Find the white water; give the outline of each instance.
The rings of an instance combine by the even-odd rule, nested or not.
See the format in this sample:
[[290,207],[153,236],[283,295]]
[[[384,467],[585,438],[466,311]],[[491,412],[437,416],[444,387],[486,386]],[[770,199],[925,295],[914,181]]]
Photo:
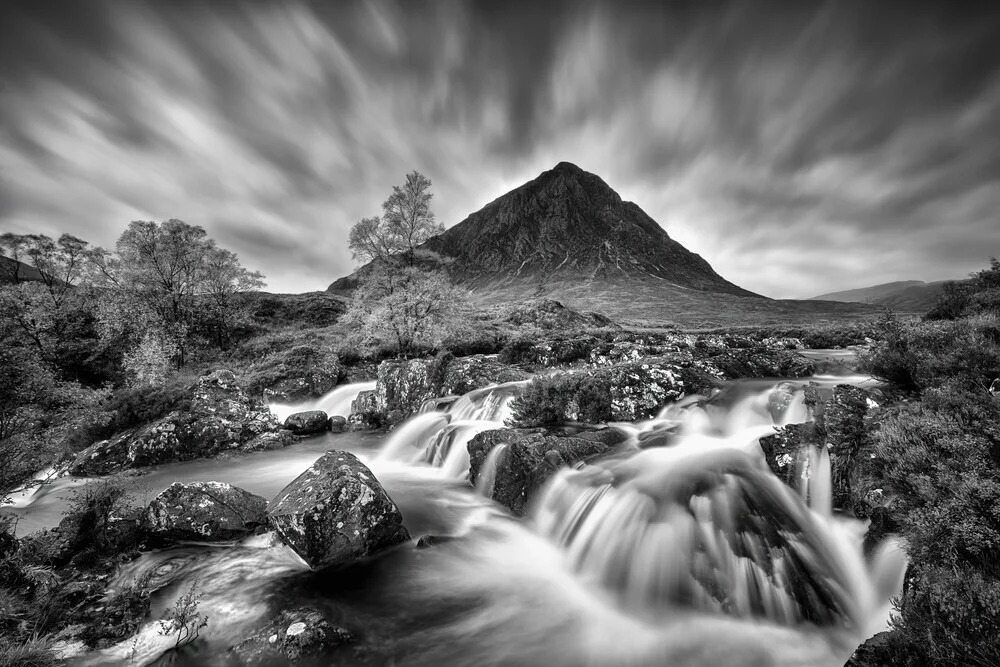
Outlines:
[[[422,413],[397,429],[386,442],[356,434],[330,435],[285,449],[226,460],[196,461],[158,467],[148,478],[164,486],[167,480],[220,479],[271,496],[327,448],[351,448],[369,465],[397,505],[412,536],[445,535],[455,538],[420,551],[407,544],[372,562],[341,571],[310,572],[282,545],[257,538],[242,547],[183,547],[147,555],[120,571],[113,587],[150,572],[162,587],[154,599],[154,618],[194,581],[203,595],[200,610],[211,618],[198,645],[178,656],[177,664],[218,664],[231,644],[248,636],[279,609],[307,605],[326,609],[360,636],[356,650],[379,646],[389,652],[369,665],[686,665],[692,667],[758,665],[842,665],[855,646],[881,626],[889,597],[901,582],[902,560],[888,548],[868,563],[861,553],[862,523],[834,516],[830,509],[829,458],[819,451],[809,455],[809,486],[800,493],[787,487],[767,470],[757,440],[778,425],[809,418],[799,392],[780,402],[773,384],[732,392],[708,402],[693,399],[665,408],[656,419],[618,426],[630,434],[623,451],[585,467],[558,472],[531,506],[529,519],[518,522],[468,487],[468,440],[483,429],[501,427],[517,386],[507,384],[466,395],[444,413]],[[80,664],[148,664],[167,648],[152,621],[137,639],[88,656]],[[505,449],[492,451],[479,479],[483,489],[492,484]],[[671,431],[669,445],[644,448],[648,434]],[[49,493],[22,509],[26,521],[55,493]]]
[[281,423],[290,415],[299,412],[314,410],[321,410],[329,416],[339,415],[345,417],[350,416],[353,402],[362,391],[374,390],[376,386],[376,381],[368,381],[348,384],[339,386],[319,398],[295,404],[272,403],[267,406]]

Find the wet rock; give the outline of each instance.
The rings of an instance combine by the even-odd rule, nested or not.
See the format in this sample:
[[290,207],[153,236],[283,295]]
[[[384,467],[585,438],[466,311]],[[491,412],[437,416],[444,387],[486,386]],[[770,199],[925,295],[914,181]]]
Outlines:
[[160,541],[189,540],[232,540],[247,535],[255,529],[266,524],[266,513],[267,501],[263,498],[237,487],[221,482],[173,483],[149,503],[142,516],[142,526],[145,532]]
[[96,443],[79,454],[69,470],[76,476],[104,475],[124,469],[212,456],[228,450],[238,449],[261,434],[278,431],[281,426],[261,401],[252,398],[237,384],[235,375],[229,370],[218,370],[200,378],[190,389],[190,409],[172,412],[164,417],[137,429],[119,434],[110,439]]
[[633,421],[654,417],[662,407],[684,397],[686,389],[680,367],[668,362],[657,362],[651,361],[617,366],[605,370],[610,386],[612,419],[616,421]]
[[440,393],[434,386],[432,367],[434,363],[434,359],[414,359],[410,360],[388,360],[379,364],[376,389],[376,411],[385,416],[396,410],[400,414],[412,414],[418,411],[420,406],[425,400],[436,397]]
[[332,415],[329,419],[329,430],[335,433],[342,433],[347,429],[348,421],[344,416],[338,415]]
[[493,384],[525,379],[527,375],[522,371],[501,363],[495,356],[475,355],[457,358],[450,354],[444,354],[432,359],[394,360],[383,361],[379,366],[375,400],[375,411],[389,423],[397,423],[418,412],[426,401],[448,395],[459,395]]
[[815,363],[793,351],[784,349],[771,351],[756,349],[728,349],[720,354],[712,356],[707,360],[722,372],[723,376],[728,379],[777,377],[792,378],[812,376],[816,371]]
[[398,509],[368,468],[351,453],[339,451],[329,451],[289,484],[269,503],[267,511],[270,522],[282,540],[313,568],[342,565],[410,539]]
[[271,387],[265,388],[263,392],[264,400],[269,403],[292,404],[306,401],[313,393],[309,382],[306,378],[298,377],[283,380]]
[[290,430],[284,429],[276,431],[263,433],[254,437],[239,449],[245,452],[281,449],[294,443],[298,440]]
[[454,540],[455,536],[425,535],[417,540],[416,549],[424,550],[440,544],[446,543]]
[[343,370],[339,358],[329,350],[319,349],[306,345],[292,347],[285,355],[278,366],[270,371],[271,378],[277,376],[281,379],[270,379],[270,383],[263,391],[264,401],[269,402],[288,404],[301,402],[310,398],[321,396],[335,387]]
[[763,437],[759,441],[770,470],[789,486],[796,489],[801,487],[800,477],[805,454],[810,446],[818,446],[823,444],[822,435],[813,423],[790,424],[782,428],[777,428],[775,434]]
[[329,425],[329,417],[325,412],[318,410],[313,410],[291,414],[285,420],[284,427],[296,435],[308,435],[322,432],[328,429]]
[[476,484],[489,454],[496,446],[507,445],[507,450],[498,458],[494,486],[490,497],[519,516],[524,514],[532,497],[555,471],[562,467],[591,459],[610,450],[612,446],[602,442],[576,437],[559,436],[546,434],[542,429],[497,429],[483,432],[475,436],[469,443],[468,448],[470,456],[470,483]]
[[321,611],[310,607],[283,611],[263,629],[230,649],[230,654],[239,660],[239,664],[249,667],[289,663],[294,664],[303,660],[311,662],[353,642],[355,637],[347,630],[331,623]]
[[382,424],[383,419],[378,409],[377,394],[375,390],[361,391],[352,403],[351,414],[348,418],[349,428],[352,430],[359,430],[377,428]]
[[439,395],[461,395],[493,384],[511,382],[525,379],[529,376],[522,371],[501,363],[495,356],[474,355],[452,359],[447,365],[444,371],[440,387],[434,387],[435,393]]

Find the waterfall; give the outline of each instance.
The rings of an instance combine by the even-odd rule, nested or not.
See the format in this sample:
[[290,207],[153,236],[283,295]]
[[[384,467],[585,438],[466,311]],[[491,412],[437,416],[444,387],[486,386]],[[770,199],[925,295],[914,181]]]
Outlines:
[[488,498],[492,497],[495,488],[497,469],[500,463],[500,458],[508,451],[508,444],[502,443],[492,449],[489,453],[486,460],[483,464],[479,478],[476,484],[476,489],[479,494]]
[[462,479],[468,477],[469,465],[468,444],[477,434],[487,430],[503,428],[511,415],[510,405],[526,380],[494,385],[468,392],[453,402],[445,403],[443,412],[431,411],[442,404],[437,398],[425,401],[419,413],[397,428],[378,456],[378,460],[423,464],[439,469],[444,477]]
[[268,407],[277,419],[282,422],[290,415],[299,412],[314,410],[320,410],[331,416],[337,415],[347,417],[351,414],[352,404],[359,394],[364,391],[374,390],[376,386],[376,381],[368,381],[341,385],[320,397],[295,404],[269,403]]

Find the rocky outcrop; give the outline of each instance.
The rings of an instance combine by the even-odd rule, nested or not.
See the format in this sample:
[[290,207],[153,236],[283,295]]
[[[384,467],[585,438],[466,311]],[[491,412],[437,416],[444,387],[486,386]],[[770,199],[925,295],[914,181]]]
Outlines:
[[[430,359],[396,360],[384,361],[379,365],[375,397],[375,412],[385,421],[396,423],[417,412],[425,401],[448,395],[458,395],[493,384],[519,380],[527,377],[524,372],[501,363],[494,356],[478,355],[456,358],[449,354]],[[359,414],[365,414],[364,409],[369,406],[359,406],[363,410],[354,410]]]
[[288,416],[283,424],[284,428],[296,435],[309,435],[319,433],[329,429],[329,417],[325,412],[318,410],[312,410],[295,413]]
[[260,667],[277,664],[294,664],[300,661],[317,660],[341,647],[353,643],[354,637],[348,630],[332,624],[321,611],[310,607],[283,611],[265,627],[249,638],[231,648],[230,653],[245,667]]
[[143,513],[141,523],[143,530],[157,541],[195,540],[204,541],[230,540],[245,536],[257,528],[265,525],[267,501],[263,498],[242,489],[225,483],[211,482],[174,483],[152,500]]
[[268,505],[267,512],[270,523],[284,542],[313,568],[342,565],[409,539],[398,509],[369,469],[352,454],[340,451],[329,451],[282,490]]
[[520,516],[524,514],[531,499],[549,477],[559,468],[591,459],[609,451],[614,446],[605,441],[614,439],[601,436],[587,438],[559,436],[547,434],[541,429],[501,429],[481,432],[468,443],[470,458],[470,482],[475,485],[479,480],[491,452],[498,446],[506,447],[496,458],[492,492],[490,496],[493,500],[506,507],[514,514]]
[[230,450],[248,450],[252,443],[262,443],[258,436],[279,430],[280,426],[264,404],[252,398],[237,384],[235,375],[229,370],[218,370],[200,378],[191,388],[191,408],[186,411],[175,411],[156,421],[133,431],[119,434],[108,440],[96,443],[79,454],[71,467],[72,474],[80,476],[104,475],[123,469],[211,456]]
[[263,397],[267,403],[293,404],[324,395],[336,386],[343,372],[343,368],[337,355],[330,350],[306,345],[298,345],[285,352],[266,357],[257,364],[251,365],[255,388],[263,385]]

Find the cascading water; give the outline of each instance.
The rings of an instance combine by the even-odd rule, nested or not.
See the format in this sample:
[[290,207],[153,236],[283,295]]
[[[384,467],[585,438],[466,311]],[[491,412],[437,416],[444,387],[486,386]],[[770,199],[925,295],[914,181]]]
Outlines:
[[[501,428],[518,385],[502,385],[464,395],[445,412],[424,412],[398,428],[380,448],[349,446],[356,434],[328,435],[281,474],[289,480],[324,448],[349,447],[364,460],[399,507],[411,536],[449,536],[424,550],[406,544],[379,557],[341,570],[309,571],[284,545],[259,537],[237,546],[182,547],[145,555],[120,572],[113,586],[146,576],[163,585],[154,597],[154,612],[167,608],[194,583],[202,595],[199,610],[210,618],[197,644],[174,655],[174,665],[220,664],[233,643],[251,634],[281,609],[306,606],[321,609],[357,636],[347,653],[322,664],[354,664],[360,655],[372,665],[687,665],[694,667],[747,665],[836,666],[885,619],[884,606],[901,581],[902,559],[887,546],[869,562],[861,556],[861,522],[837,518],[830,510],[829,459],[821,451],[808,456],[809,482],[804,499],[767,470],[757,440],[778,425],[808,418],[798,385],[744,385],[710,401],[693,397],[664,409],[656,419],[616,427],[629,433],[629,439],[608,458],[556,473],[533,503],[526,521],[517,521],[462,481],[468,470],[467,440],[484,428]],[[149,622],[137,638],[81,658],[79,664],[149,664],[167,649],[160,622]],[[180,479],[225,477],[221,467],[246,470],[250,461],[278,461],[309,443],[235,460],[181,463],[164,473]],[[478,480],[481,486],[491,485],[508,450],[502,445],[491,452]],[[251,471],[237,484],[273,496],[276,479],[265,490],[254,487],[258,475]]]
[[376,386],[375,381],[352,383],[338,386],[321,397],[300,403],[294,404],[270,403],[268,407],[278,420],[283,422],[288,416],[294,413],[312,410],[320,410],[331,416],[337,415],[347,417],[351,414],[352,404],[361,392],[374,390]]

